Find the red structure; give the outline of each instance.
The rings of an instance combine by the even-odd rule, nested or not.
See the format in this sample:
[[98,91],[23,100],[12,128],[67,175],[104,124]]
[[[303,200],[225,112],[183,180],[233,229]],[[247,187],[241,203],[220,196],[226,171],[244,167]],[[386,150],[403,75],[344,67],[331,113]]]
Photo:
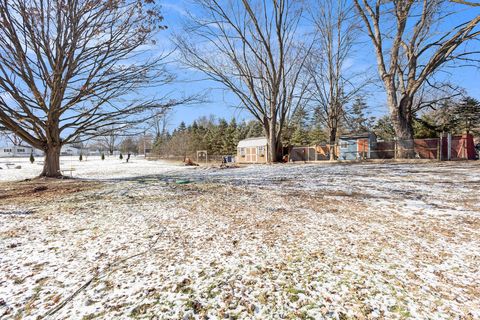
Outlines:
[[[410,148],[413,148],[415,152],[416,158],[425,159],[456,160],[475,160],[476,157],[474,140],[472,134],[464,134],[456,136],[446,135],[441,138],[414,139],[410,144]],[[380,141],[382,142],[377,142],[373,157],[379,159],[391,159],[395,158],[398,146],[396,141]]]
[[[473,137],[471,134],[464,134],[460,136],[451,136],[451,138],[447,136],[442,138],[442,160],[460,160],[458,159],[475,160],[475,147]],[[451,140],[449,144],[449,139]]]
[[438,153],[439,145],[439,139],[433,139],[429,138],[431,139],[415,139],[414,142],[414,149],[419,158],[424,159],[438,159],[439,155]]

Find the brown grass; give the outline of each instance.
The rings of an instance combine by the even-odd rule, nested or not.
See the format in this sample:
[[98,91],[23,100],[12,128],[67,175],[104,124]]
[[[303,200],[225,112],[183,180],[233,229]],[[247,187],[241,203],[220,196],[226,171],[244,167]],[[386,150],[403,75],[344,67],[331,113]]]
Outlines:
[[28,203],[58,199],[66,195],[74,194],[75,193],[99,188],[101,184],[97,182],[73,179],[67,179],[63,180],[55,179],[35,179],[32,180],[16,182],[0,183],[0,204],[14,201],[18,201],[22,203]]

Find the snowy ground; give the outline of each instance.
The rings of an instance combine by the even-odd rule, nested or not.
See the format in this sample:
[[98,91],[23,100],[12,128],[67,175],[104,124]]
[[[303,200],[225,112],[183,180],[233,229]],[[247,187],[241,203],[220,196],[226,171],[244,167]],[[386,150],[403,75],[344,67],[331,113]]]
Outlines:
[[[62,159],[64,168],[74,167],[73,176],[84,180],[10,182],[30,178],[41,171],[41,166],[23,161],[21,169],[6,169],[0,161],[0,223],[0,319],[7,319],[98,319],[151,318],[166,319],[280,319],[386,319],[480,319],[480,162],[401,164],[343,164],[251,166],[237,169],[190,168],[136,159],[127,164],[114,159],[80,161],[73,159]],[[188,184],[176,184],[179,179],[192,181]]]

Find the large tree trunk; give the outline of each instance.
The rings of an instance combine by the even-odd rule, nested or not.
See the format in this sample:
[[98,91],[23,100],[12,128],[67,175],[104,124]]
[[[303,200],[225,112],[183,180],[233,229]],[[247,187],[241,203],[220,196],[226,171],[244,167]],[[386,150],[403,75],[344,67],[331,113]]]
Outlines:
[[280,142],[280,137],[278,132],[277,134],[277,124],[275,120],[271,121],[271,119],[268,123],[267,128],[265,128],[266,134],[267,132],[268,148],[268,162],[272,163],[277,162],[281,160],[282,152]]
[[277,161],[277,136],[275,130],[276,132],[276,124],[271,122],[268,127],[268,138],[268,162],[272,163]]
[[413,121],[412,110],[413,99],[405,95],[400,101],[397,107],[391,109],[391,117],[397,140],[397,157],[400,158],[406,158],[406,159],[415,157],[414,143]]
[[337,159],[336,150],[336,145],[337,129],[336,127],[329,129],[329,159],[330,161],[334,161]]
[[47,147],[45,151],[45,158],[43,170],[40,176],[43,177],[50,177],[57,178],[62,176],[60,169],[60,159],[59,161],[60,155],[61,145],[52,145]]

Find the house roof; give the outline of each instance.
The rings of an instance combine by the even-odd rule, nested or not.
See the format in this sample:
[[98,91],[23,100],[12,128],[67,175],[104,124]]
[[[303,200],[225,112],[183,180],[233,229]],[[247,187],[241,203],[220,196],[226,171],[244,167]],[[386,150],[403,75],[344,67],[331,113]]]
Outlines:
[[69,149],[80,150],[82,149],[66,144],[68,145],[64,145],[63,144],[62,149]]
[[348,134],[340,136],[340,139],[355,139],[364,138],[368,138],[372,135],[376,136],[375,135],[375,133],[371,132],[361,132],[363,133],[349,134]]
[[251,147],[264,146],[268,144],[267,138],[263,137],[256,137],[254,138],[250,138],[243,140],[239,141],[238,146],[239,147],[243,148],[244,147]]
[[23,145],[4,144],[0,144],[0,148],[7,148],[11,149],[16,148],[31,148],[29,149],[33,148],[31,146]]

